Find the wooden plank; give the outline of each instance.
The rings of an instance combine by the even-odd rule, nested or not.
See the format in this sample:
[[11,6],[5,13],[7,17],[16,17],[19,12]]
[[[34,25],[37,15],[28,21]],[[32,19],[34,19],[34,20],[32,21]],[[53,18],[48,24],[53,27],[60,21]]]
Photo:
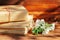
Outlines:
[[25,28],[1,28],[0,26],[0,30],[25,30]]

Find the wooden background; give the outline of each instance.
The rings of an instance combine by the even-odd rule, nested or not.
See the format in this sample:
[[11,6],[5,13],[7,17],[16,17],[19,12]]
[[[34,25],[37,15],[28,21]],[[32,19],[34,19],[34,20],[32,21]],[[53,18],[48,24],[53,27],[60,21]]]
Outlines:
[[24,4],[26,8],[30,11],[43,11],[49,8],[53,8],[59,5],[60,5],[60,0],[25,0],[25,4]]
[[60,40],[60,24],[58,23],[56,23],[56,27],[55,31],[51,32],[47,35],[44,36],[40,34],[38,35],[33,35],[30,33],[29,33],[25,36],[17,34],[10,34],[4,33],[0,33],[0,40]]
[[[28,10],[29,14],[33,14],[35,18],[41,18],[41,15],[40,14],[44,14],[45,13],[46,15],[44,15],[44,16],[42,15],[43,17],[46,17],[46,16],[48,17],[48,16],[51,17],[51,15],[49,15],[55,13],[55,14],[59,14],[59,18],[60,18],[60,11],[59,10],[60,10],[60,8],[57,8],[54,12],[51,13],[50,12],[48,12],[48,15],[46,14],[47,12],[45,12],[45,10],[52,8],[52,9],[57,7],[60,6],[60,0],[26,0],[24,1],[25,3],[23,4],[27,10]],[[39,35],[39,36],[34,36],[34,35],[30,34],[27,35],[27,36],[14,35],[14,34],[0,34],[0,40],[60,40],[60,24],[56,24],[59,25],[59,26],[56,26],[56,29],[55,30],[54,33],[52,33],[46,36]],[[14,4],[17,2],[17,0],[9,0],[9,2],[5,3],[9,5]],[[8,1],[8,0],[5,0],[4,2],[1,2],[1,0],[0,0],[0,5],[1,5],[1,3],[3,4],[4,2]],[[18,5],[20,5],[20,3]],[[58,11],[55,11],[58,10]],[[3,1],[3,0],[2,0]],[[39,15],[40,15],[40,16]],[[53,16],[53,15],[52,15]],[[58,16],[58,15],[57,15]],[[53,18],[52,19],[53,19]]]

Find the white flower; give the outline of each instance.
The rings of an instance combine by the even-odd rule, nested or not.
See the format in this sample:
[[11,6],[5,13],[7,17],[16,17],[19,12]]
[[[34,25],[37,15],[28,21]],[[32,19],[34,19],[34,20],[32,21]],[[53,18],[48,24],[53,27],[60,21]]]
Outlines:
[[41,32],[43,33],[41,34],[45,35],[49,33],[49,31],[53,30],[54,32],[55,27],[55,23],[49,24],[44,21],[44,19],[39,20],[41,19],[37,19],[35,25],[36,28],[40,27],[45,30]]
[[49,29],[48,28],[46,29],[41,33],[44,35],[48,34],[49,33]]
[[37,19],[35,25],[36,26],[41,26],[39,25],[40,23],[40,19]]
[[55,27],[55,23],[52,23],[52,26],[49,28],[54,31]]

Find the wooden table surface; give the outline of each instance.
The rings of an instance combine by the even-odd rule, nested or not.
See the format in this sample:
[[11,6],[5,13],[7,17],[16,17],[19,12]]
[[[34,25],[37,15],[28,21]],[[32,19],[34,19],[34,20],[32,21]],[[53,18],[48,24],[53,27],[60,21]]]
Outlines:
[[49,34],[44,36],[40,34],[38,36],[30,34],[25,35],[27,36],[23,36],[16,34],[3,34],[5,33],[1,34],[0,35],[0,40],[60,40],[60,24],[57,24],[55,31],[50,33]]

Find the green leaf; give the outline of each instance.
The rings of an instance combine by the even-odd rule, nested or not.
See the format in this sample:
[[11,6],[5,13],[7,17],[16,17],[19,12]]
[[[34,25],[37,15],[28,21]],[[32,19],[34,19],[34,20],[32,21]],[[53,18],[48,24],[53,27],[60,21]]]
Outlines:
[[39,27],[38,28],[39,33],[41,33],[45,30],[43,28]]
[[35,27],[32,31],[32,33],[37,35],[38,33],[38,29]]
[[45,28],[50,27],[53,25],[51,24],[45,23]]
[[39,26],[38,28],[35,27],[32,31],[32,33],[37,35],[38,34],[43,32],[45,30],[43,29]]

